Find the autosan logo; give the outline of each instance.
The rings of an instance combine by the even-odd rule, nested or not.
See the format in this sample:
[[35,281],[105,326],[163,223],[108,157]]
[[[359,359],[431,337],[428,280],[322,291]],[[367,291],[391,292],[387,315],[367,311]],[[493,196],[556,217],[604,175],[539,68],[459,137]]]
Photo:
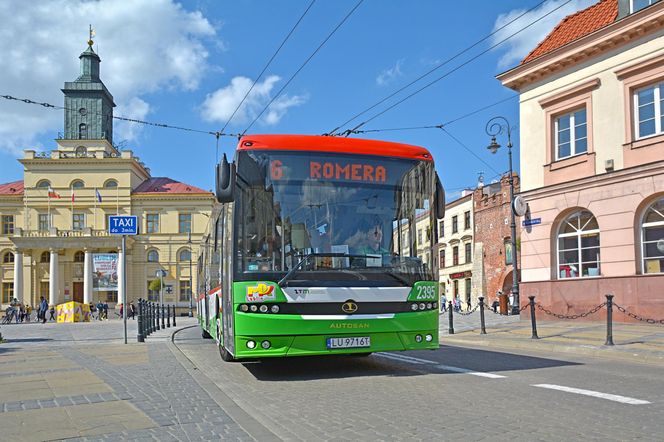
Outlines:
[[367,323],[332,323],[329,328],[332,329],[367,329],[371,326]]
[[358,309],[358,307],[356,303],[351,300],[347,300],[344,304],[343,303],[341,308],[344,313],[350,314],[355,313]]
[[246,302],[263,302],[267,300],[275,300],[275,286],[264,283],[259,283],[254,286],[247,286],[246,293]]

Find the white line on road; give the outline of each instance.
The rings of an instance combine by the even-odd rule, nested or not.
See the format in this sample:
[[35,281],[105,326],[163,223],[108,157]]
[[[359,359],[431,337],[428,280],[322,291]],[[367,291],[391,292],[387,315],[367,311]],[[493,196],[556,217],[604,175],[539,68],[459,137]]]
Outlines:
[[420,365],[425,364],[435,365],[437,368],[448,371],[466,374],[493,379],[505,378],[505,376],[491,373],[479,372],[464,368],[438,364],[437,362],[403,355],[379,352],[375,354],[378,356],[403,362]]
[[600,398],[622,403],[637,405],[650,404],[650,402],[648,401],[617,395],[598,392],[594,391],[575,388],[550,384],[535,384],[531,386],[556,390]]

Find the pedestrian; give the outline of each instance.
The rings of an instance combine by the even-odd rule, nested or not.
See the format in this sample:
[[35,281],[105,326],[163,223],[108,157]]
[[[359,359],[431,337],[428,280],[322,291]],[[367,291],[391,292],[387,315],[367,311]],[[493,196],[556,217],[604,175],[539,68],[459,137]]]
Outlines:
[[31,318],[32,308],[28,303],[26,306],[26,318],[27,322],[30,322]]
[[121,319],[123,318],[124,304],[119,304],[119,318]]
[[48,308],[48,303],[42,295],[40,298],[39,313],[42,323],[46,323],[46,312]]
[[460,312],[460,300],[458,295],[456,295],[453,300],[453,305],[455,313],[456,312]]
[[108,303],[105,301],[103,304],[104,319],[107,320],[108,320]]
[[[10,307],[12,307],[12,312],[16,323],[19,323],[20,311],[20,304],[17,298],[13,298],[13,299],[10,303]],[[10,321],[11,323],[11,318]]]
[[49,321],[52,320],[56,321],[55,314],[55,307],[53,306],[52,305],[49,312],[50,314]]
[[446,304],[447,302],[445,295],[441,295],[441,299],[440,301],[441,303],[440,308],[441,306],[441,311],[442,313],[446,312],[447,308]]
[[130,315],[131,319],[135,319],[135,306],[133,302],[134,301],[130,302],[128,313]]
[[96,305],[92,302],[90,302],[89,306],[91,319],[95,319]]
[[499,300],[497,299],[495,299],[492,304],[492,308],[494,313],[497,313],[497,309],[499,305]]
[[514,297],[513,293],[510,293],[509,296],[509,304],[510,308],[509,309],[511,314],[512,309],[514,306]]
[[469,298],[467,298],[467,307],[468,311],[470,311],[472,306],[471,305],[471,299]]
[[103,320],[103,304],[100,300],[97,304],[97,314],[98,312],[97,318],[99,321]]

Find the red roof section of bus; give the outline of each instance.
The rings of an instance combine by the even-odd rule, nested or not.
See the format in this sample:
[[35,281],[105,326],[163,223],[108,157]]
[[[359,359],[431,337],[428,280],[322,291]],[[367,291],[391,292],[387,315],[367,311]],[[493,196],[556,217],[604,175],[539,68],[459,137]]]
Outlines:
[[2,184],[0,184],[0,195],[23,195],[24,191],[24,183],[23,179],[18,181]]
[[618,13],[618,0],[602,0],[601,1],[585,9],[564,18],[549,34],[543,41],[522,60],[521,65],[553,51],[567,44],[579,39],[612,23],[616,20]]
[[200,188],[165,177],[152,177],[141,183],[133,192],[133,194],[197,194],[210,193]]
[[246,135],[241,138],[238,145],[238,150],[287,150],[317,152],[342,153],[387,156],[432,161],[432,155],[427,149],[417,146],[392,142],[363,139],[347,138],[327,136],[291,135]]

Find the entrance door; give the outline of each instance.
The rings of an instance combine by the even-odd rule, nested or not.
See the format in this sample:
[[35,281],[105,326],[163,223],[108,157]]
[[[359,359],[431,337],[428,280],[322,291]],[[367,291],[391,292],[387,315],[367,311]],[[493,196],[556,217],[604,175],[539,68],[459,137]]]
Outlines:
[[73,282],[73,301],[81,303],[83,303],[84,296],[83,295],[83,282]]
[[49,300],[49,282],[47,281],[41,281],[40,284],[40,296],[43,296],[48,302]]

